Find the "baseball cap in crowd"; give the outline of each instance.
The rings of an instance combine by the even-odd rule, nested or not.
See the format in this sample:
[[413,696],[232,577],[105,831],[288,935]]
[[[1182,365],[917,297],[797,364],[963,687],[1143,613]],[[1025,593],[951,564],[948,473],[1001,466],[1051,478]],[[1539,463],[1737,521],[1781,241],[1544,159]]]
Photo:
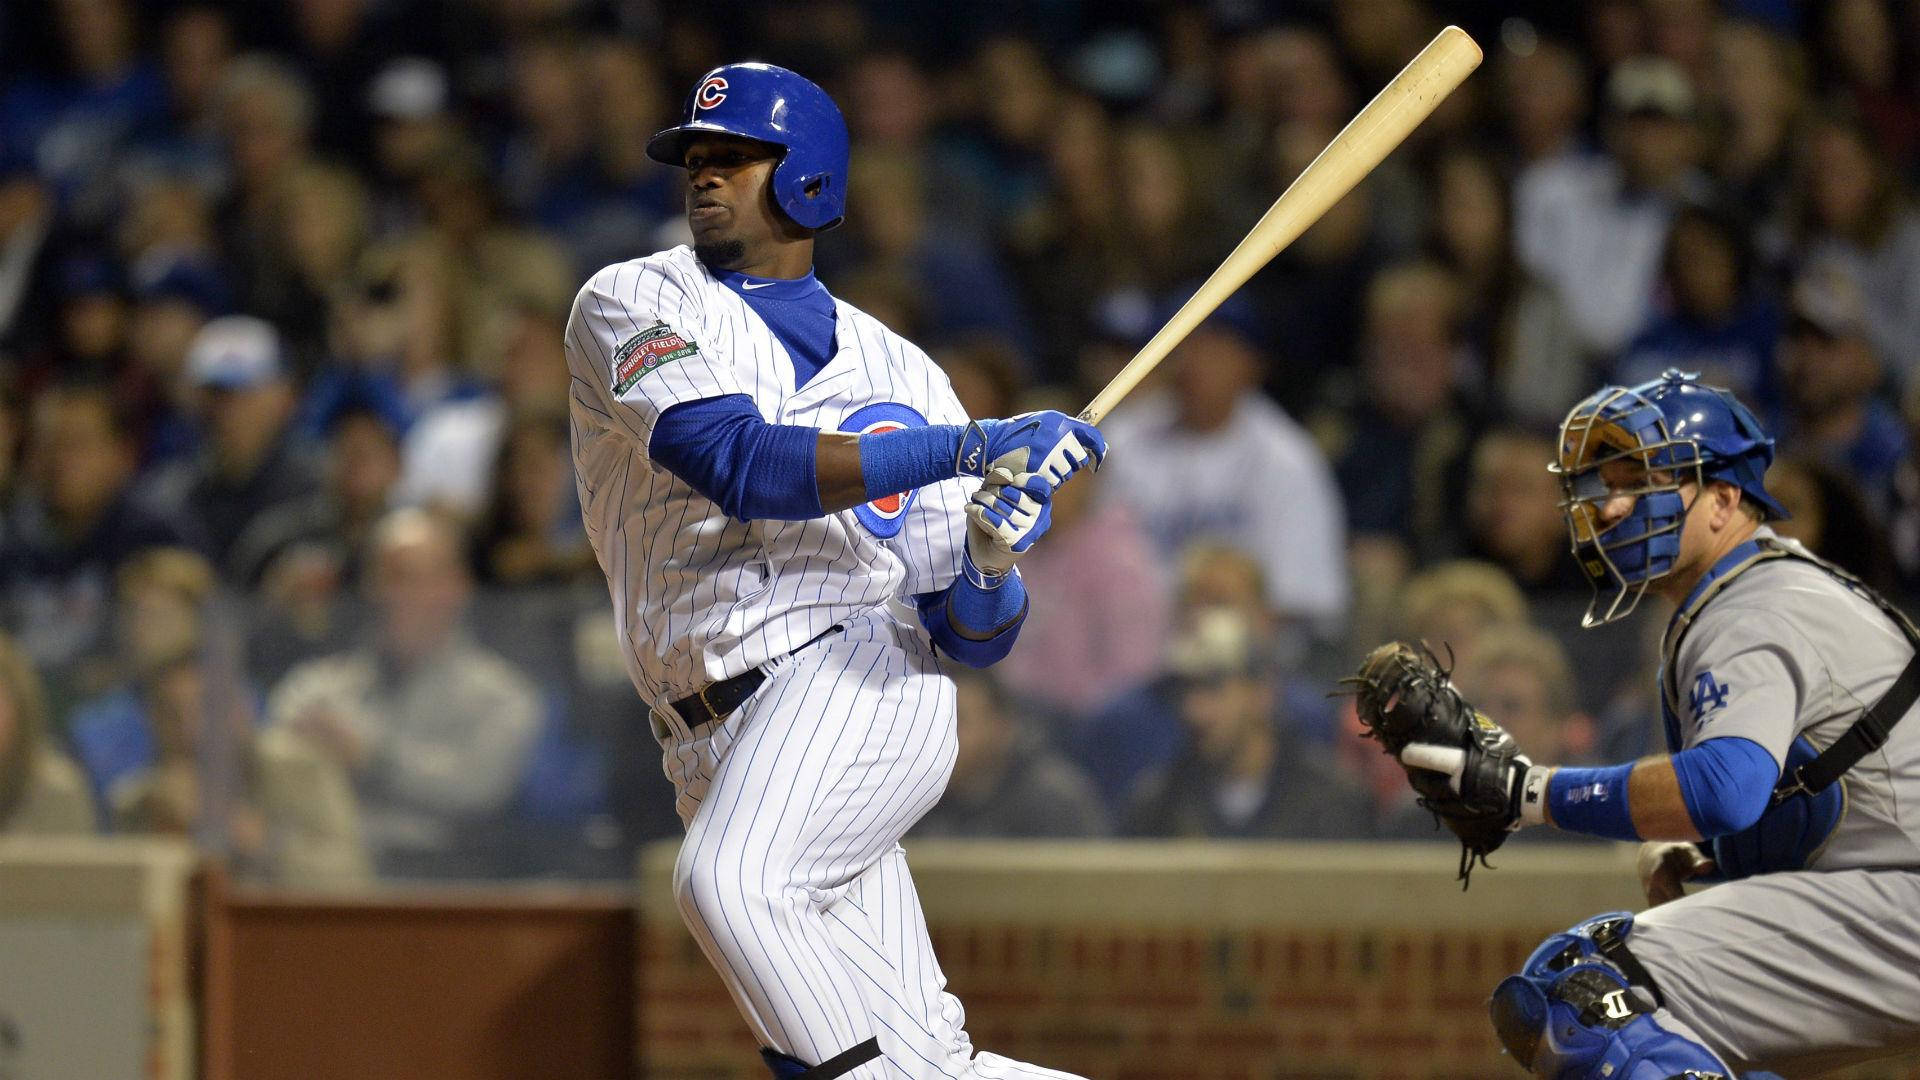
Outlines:
[[375,77],[368,94],[369,110],[382,119],[409,121],[431,119],[445,111],[448,98],[448,80],[445,70],[432,60],[419,57],[406,57],[391,62]]
[[[1249,345],[1256,349],[1264,348],[1267,342],[1267,330],[1252,302],[1244,293],[1237,292],[1231,295],[1203,320],[1200,325],[1225,330],[1241,338]],[[1198,289],[1198,285],[1176,291],[1167,298],[1149,329],[1148,336],[1157,331],[1170,320]]]
[[1795,280],[1791,290],[1789,332],[1796,326],[1810,327],[1828,339],[1865,339],[1869,335],[1865,297],[1857,278],[1845,265],[1833,260],[1825,260],[1809,266]]
[[1684,70],[1671,60],[1652,56],[1637,56],[1626,59],[1614,67],[1606,84],[1606,100],[1610,110],[1620,116],[1658,116],[1673,119],[1688,119],[1694,115],[1695,95],[1690,81]]
[[268,322],[249,316],[237,315],[214,319],[203,327],[188,348],[186,367],[187,377],[193,385],[204,388],[233,390],[254,388],[281,377],[283,370],[281,345],[278,333]]
[[179,301],[192,305],[208,316],[218,315],[229,308],[227,285],[217,268],[202,260],[173,255],[144,259],[133,270],[134,298],[143,303]]

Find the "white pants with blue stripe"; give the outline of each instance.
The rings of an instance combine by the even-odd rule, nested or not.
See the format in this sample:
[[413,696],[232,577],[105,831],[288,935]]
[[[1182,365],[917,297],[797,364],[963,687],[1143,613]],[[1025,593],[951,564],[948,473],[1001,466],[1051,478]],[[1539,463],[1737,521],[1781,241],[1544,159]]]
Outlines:
[[760,1042],[811,1065],[877,1036],[883,1056],[846,1074],[851,1080],[1047,1078],[1079,1080],[1067,1074],[972,1051],[960,1002],[946,990],[899,839],[941,796],[956,753],[953,685],[922,638],[881,608],[767,669],[771,675],[749,700],[718,725],[689,732],[678,718],[654,713],[687,834],[675,868],[675,892],[682,916]]

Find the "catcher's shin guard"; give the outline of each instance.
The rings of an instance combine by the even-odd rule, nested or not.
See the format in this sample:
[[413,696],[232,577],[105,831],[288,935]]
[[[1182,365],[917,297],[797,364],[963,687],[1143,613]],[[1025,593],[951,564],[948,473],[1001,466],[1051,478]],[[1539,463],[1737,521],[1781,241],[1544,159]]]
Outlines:
[[881,1056],[877,1038],[871,1038],[816,1066],[810,1066],[790,1056],[768,1048],[761,1049],[762,1056],[777,1080],[831,1080]]
[[1502,980],[1489,1004],[1497,1036],[1516,1061],[1535,1075],[1557,1080],[1727,1080],[1733,1075],[1711,1052],[1693,1040],[1662,1026],[1656,1019],[1658,990],[1624,946],[1632,916],[1620,911],[1590,919],[1548,939],[1529,958],[1521,973]]

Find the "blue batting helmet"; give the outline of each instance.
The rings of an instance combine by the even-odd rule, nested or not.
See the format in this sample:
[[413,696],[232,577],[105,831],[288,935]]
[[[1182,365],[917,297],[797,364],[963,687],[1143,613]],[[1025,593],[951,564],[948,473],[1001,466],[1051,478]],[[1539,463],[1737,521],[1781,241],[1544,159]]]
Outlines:
[[[1697,376],[1669,368],[1661,377],[1634,387],[1607,386],[1574,407],[1562,423],[1554,472],[1560,476],[1574,555],[1596,593],[1584,620],[1588,627],[1612,621],[1631,613],[1649,583],[1671,573],[1680,550],[1680,536],[1688,506],[1679,491],[1682,484],[1717,480],[1733,484],[1772,521],[1790,515],[1764,488],[1764,475],[1774,456],[1774,443],[1751,412],[1728,390],[1701,384]],[[1621,494],[1635,498],[1629,515],[1609,526],[1600,520],[1600,507]],[[1602,587],[1617,590],[1603,612],[1600,608]],[[1615,462],[1629,466],[1610,478],[1602,474]]]
[[683,123],[652,135],[645,148],[651,159],[682,167],[688,143],[704,134],[729,134],[777,145],[785,150],[770,181],[775,202],[786,215],[803,227],[828,230],[843,219],[849,162],[849,135],[843,116],[830,97],[816,84],[788,69],[759,62],[728,64],[706,73],[686,100]]

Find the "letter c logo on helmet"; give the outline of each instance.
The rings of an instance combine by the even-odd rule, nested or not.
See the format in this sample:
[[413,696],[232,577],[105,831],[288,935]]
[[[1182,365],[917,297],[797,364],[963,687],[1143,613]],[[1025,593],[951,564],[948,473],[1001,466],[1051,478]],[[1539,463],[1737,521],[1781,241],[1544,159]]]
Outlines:
[[715,108],[727,99],[728,79],[714,74],[701,83],[694,97],[694,110]]

